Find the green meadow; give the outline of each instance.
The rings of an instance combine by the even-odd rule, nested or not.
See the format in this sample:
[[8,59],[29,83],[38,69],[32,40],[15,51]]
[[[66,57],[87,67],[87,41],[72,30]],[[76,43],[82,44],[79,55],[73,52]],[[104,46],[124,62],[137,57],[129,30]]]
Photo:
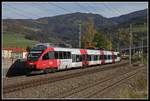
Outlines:
[[2,45],[4,48],[13,47],[26,48],[28,46],[32,47],[33,46],[37,43],[38,43],[38,41],[30,40],[24,38],[24,35],[20,34],[2,34]]

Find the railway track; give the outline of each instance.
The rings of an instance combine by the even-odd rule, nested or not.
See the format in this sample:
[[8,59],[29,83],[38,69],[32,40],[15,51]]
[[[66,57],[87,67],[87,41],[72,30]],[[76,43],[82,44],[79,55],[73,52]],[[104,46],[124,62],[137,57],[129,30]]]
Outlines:
[[[86,84],[76,88],[68,90],[64,92],[63,92],[59,95],[60,94],[56,94],[54,95],[49,97],[56,98],[65,98],[76,97],[81,98],[79,97],[84,98],[91,98],[97,94],[101,95],[102,94],[107,90],[108,90],[113,87],[118,85],[123,81],[133,77],[143,69],[143,68],[136,67],[138,68],[133,68],[129,70],[125,71],[122,73],[114,74],[113,76],[111,75],[108,77],[101,79],[99,79],[93,83],[89,84]],[[101,88],[100,89],[96,89],[100,87],[97,86],[101,86]],[[88,93],[87,95],[87,92],[90,92],[90,94]]]
[[107,67],[107,65],[106,65],[102,68],[96,68],[92,70],[88,70],[82,71],[75,73],[65,75],[61,76],[58,76],[51,78],[48,77],[40,79],[28,81],[29,82],[24,82],[19,84],[15,84],[9,85],[3,87],[3,94],[4,94],[17,91],[28,88],[38,86],[44,84],[52,83],[55,82],[63,80],[77,77],[85,75],[87,75],[98,72],[103,71],[109,69],[117,68],[118,67],[123,65],[127,65],[129,63],[127,62],[122,62],[124,63],[112,64],[112,66]]

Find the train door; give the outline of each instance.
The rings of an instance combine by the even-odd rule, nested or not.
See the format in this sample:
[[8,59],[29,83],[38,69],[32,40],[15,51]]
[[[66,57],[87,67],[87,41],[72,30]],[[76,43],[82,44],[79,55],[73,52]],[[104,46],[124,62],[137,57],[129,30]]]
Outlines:
[[105,64],[105,62],[104,51],[102,50],[100,50],[100,64]]
[[59,60],[58,58],[59,63],[59,67],[57,68],[61,69],[64,69],[71,68],[72,59],[71,58],[71,52],[58,51],[60,52],[58,52],[59,56]]
[[115,55],[113,50],[112,53],[112,63],[115,63]]
[[47,53],[43,55],[41,59],[37,62],[37,68],[39,69],[43,69],[47,68],[49,64],[48,65],[49,59],[49,53]]
[[87,66],[88,64],[87,54],[83,54],[82,57],[82,62],[83,66]]
[[82,66],[84,67],[85,65],[85,67],[89,65],[87,54],[87,50],[83,49],[80,50],[80,51],[82,58]]
[[44,69],[48,68],[52,66],[51,63],[52,65],[52,61],[49,60],[54,58],[54,56],[53,52],[47,52],[47,53],[43,55],[41,60],[38,61],[38,66],[40,69]]

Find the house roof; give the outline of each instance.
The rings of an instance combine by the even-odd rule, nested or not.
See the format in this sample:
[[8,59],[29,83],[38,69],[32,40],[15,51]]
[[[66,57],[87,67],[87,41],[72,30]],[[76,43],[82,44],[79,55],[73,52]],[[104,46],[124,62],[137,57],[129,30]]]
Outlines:
[[13,52],[26,52],[26,50],[22,48],[3,48],[3,50],[9,50]]

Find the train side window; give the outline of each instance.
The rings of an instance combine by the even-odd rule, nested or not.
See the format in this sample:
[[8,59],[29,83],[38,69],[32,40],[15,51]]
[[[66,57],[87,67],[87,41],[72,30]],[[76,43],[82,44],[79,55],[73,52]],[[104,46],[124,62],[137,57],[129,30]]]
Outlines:
[[97,62],[98,58],[98,55],[95,55],[95,59]]
[[110,59],[112,59],[112,55],[110,55]]
[[104,55],[104,59],[107,60],[107,55]]
[[96,55],[97,59],[98,61],[99,59],[99,55]]
[[64,59],[67,59],[68,58],[67,53],[68,52],[63,52]]
[[79,57],[79,61],[78,62],[82,61],[82,55],[78,55]]
[[87,55],[87,60],[90,61],[91,61],[90,56],[91,55]]
[[106,55],[106,60],[109,60],[109,55]]
[[95,62],[96,59],[96,55],[93,55],[94,59]]
[[54,52],[48,52],[49,54],[49,59],[54,59]]
[[95,62],[95,55],[93,55],[93,59]]
[[71,52],[67,52],[67,55],[68,59],[71,59]]
[[100,55],[100,60],[103,60],[104,59],[104,55]]
[[80,60],[80,59],[79,55],[76,55],[76,62],[79,62]]
[[54,53],[55,59],[59,59],[59,52],[55,51]]
[[63,52],[61,50],[59,53],[59,59],[64,59]]
[[82,55],[79,55],[79,61],[80,61],[84,60],[82,59]]
[[110,55],[107,55],[107,60],[110,60]]
[[109,59],[111,60],[112,59],[112,55],[109,55]]
[[85,55],[81,55],[81,61],[86,61],[86,55],[84,54]]
[[117,54],[117,57],[120,57],[120,54]]
[[49,58],[49,53],[46,53],[43,57],[42,59],[44,60],[48,60]]
[[72,54],[72,62],[76,62],[76,55]]
[[115,59],[117,59],[117,55],[113,55],[115,56]]
[[94,58],[92,54],[90,60],[91,58],[91,61],[95,60],[92,58]]

